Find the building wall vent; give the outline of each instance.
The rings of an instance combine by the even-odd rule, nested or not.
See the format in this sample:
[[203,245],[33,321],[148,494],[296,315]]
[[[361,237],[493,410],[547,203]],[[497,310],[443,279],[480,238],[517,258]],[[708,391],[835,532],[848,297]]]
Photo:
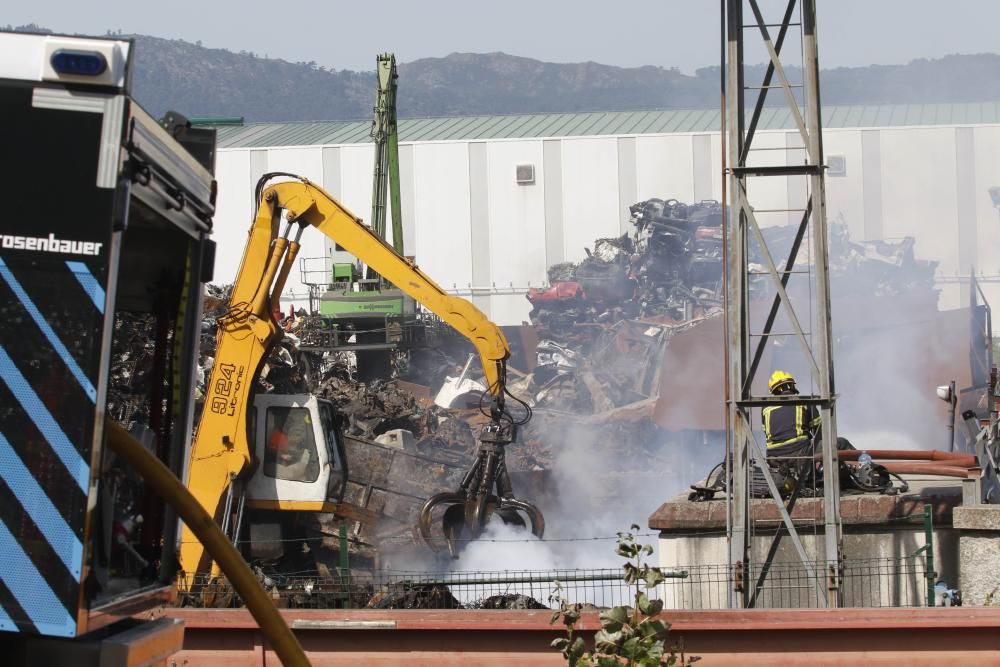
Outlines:
[[522,185],[535,184],[535,168],[533,164],[520,164],[516,166],[516,180],[517,184]]
[[827,159],[827,176],[836,177],[846,177],[846,157],[842,155],[830,155]]

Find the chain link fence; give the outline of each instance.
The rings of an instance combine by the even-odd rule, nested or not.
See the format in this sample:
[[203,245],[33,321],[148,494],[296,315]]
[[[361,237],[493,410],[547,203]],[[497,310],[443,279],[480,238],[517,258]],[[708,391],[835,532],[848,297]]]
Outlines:
[[[286,575],[257,573],[262,583],[281,608],[463,609],[548,609],[556,606],[549,600],[558,580],[563,600],[597,610],[631,603],[636,590],[623,582],[621,568],[606,569],[527,570],[509,571],[462,571],[439,573],[384,571],[374,573],[352,572],[341,577],[320,577],[311,572]],[[799,561],[771,563],[762,579],[762,565],[751,566],[744,577],[730,565],[699,565],[663,571],[667,578],[650,595],[663,600],[665,609],[726,609],[741,579],[755,608],[823,608],[832,572],[825,562],[809,563],[807,568]],[[905,557],[843,561],[838,574],[843,607],[911,607],[927,605],[928,570],[924,557],[914,555]],[[177,601],[182,606],[217,607],[239,607],[243,604],[226,583],[199,576],[191,586],[183,586]]]
[[838,572],[837,565],[820,561],[807,563],[808,568],[799,561],[772,563],[766,570],[761,564],[751,565],[745,574],[729,565],[703,565],[687,567],[688,576],[682,580],[668,580],[662,584],[664,605],[667,609],[723,609],[729,607],[731,596],[736,596],[741,588],[746,588],[748,605],[757,608],[818,608],[826,606],[826,597],[829,586],[839,579],[841,598],[840,607],[913,607],[926,605],[928,573],[925,558],[917,555],[894,558],[843,560]]
[[[353,573],[340,577],[320,577],[309,574],[273,575],[257,574],[262,584],[280,607],[295,608],[448,609],[548,609],[552,607],[549,598],[559,581],[562,598],[571,603],[579,603],[596,608],[606,608],[630,603],[635,591],[624,583],[621,568],[606,569],[529,570],[507,571],[459,571],[443,573],[429,573],[398,571],[383,571],[375,573]],[[243,604],[225,582],[198,575],[191,586],[181,585],[178,600],[179,606],[239,607]],[[687,576],[683,571],[664,572],[670,579]]]

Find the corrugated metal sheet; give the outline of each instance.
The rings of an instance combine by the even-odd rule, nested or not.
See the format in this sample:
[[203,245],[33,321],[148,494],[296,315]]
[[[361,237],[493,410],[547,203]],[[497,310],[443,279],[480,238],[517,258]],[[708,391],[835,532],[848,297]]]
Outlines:
[[[719,109],[680,109],[652,111],[532,114],[403,119],[399,121],[399,137],[401,142],[417,142],[555,137],[704,132],[716,132],[719,127]],[[982,103],[833,106],[824,108],[824,128],[1000,124],[1000,101]],[[251,123],[244,126],[223,126],[218,128],[218,140],[220,148],[265,147],[370,143],[370,121],[326,121],[321,122],[269,123]],[[794,118],[785,107],[764,108],[758,128],[762,130],[795,129]]]

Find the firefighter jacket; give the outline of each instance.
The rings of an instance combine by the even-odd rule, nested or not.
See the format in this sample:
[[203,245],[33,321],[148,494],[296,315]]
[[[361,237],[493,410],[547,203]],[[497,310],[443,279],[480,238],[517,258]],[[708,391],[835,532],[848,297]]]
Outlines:
[[804,443],[810,441],[821,424],[821,418],[815,406],[811,405],[781,405],[764,407],[762,411],[762,421],[768,449]]

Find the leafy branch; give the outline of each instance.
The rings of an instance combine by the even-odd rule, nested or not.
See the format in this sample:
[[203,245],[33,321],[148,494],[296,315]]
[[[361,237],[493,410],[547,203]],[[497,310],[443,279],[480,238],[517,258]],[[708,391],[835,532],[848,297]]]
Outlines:
[[632,525],[628,532],[618,534],[616,553],[625,559],[623,566],[625,584],[634,588],[633,605],[618,606],[601,612],[599,616],[601,627],[594,635],[594,651],[588,651],[586,643],[575,628],[581,617],[583,604],[571,603],[564,597],[561,582],[555,582],[555,589],[549,600],[559,606],[550,620],[551,625],[561,620],[566,629],[566,636],[558,638],[551,643],[552,648],[561,652],[570,667],[637,667],[670,666],[685,667],[697,661],[699,657],[685,657],[682,645],[667,647],[670,624],[658,619],[663,607],[662,600],[649,598],[649,593],[666,579],[660,568],[651,566],[643,560],[654,552],[652,546],[637,543],[635,535],[640,526]]

